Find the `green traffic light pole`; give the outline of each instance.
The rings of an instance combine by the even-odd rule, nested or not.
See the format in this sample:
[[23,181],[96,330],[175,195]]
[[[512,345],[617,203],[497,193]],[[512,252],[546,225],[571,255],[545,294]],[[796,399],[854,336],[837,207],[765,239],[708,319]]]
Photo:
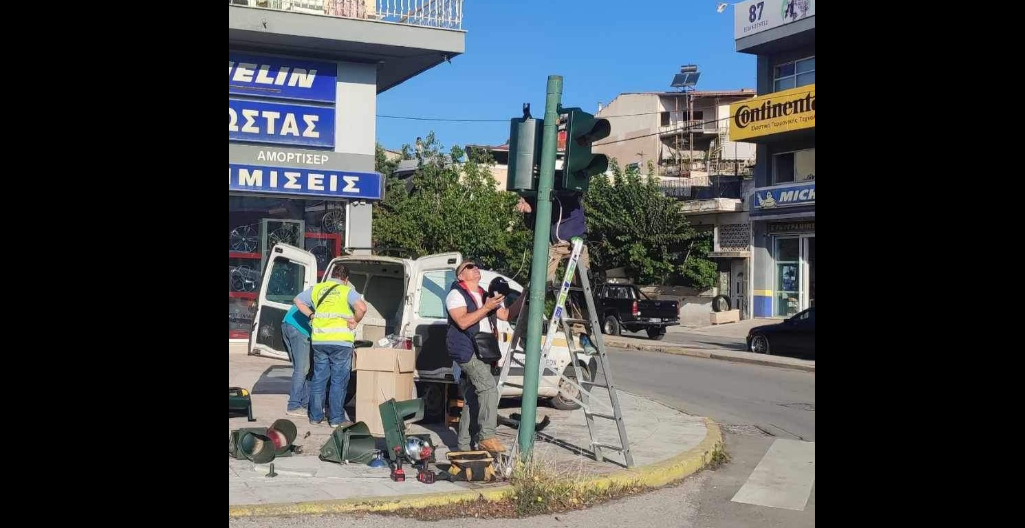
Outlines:
[[521,416],[518,432],[518,441],[521,459],[526,459],[531,453],[534,441],[540,370],[541,335],[545,292],[549,241],[549,231],[552,209],[551,195],[554,182],[558,127],[558,109],[560,105],[563,86],[563,76],[552,75],[548,77],[539,178],[536,203],[536,215],[530,285],[523,390]]

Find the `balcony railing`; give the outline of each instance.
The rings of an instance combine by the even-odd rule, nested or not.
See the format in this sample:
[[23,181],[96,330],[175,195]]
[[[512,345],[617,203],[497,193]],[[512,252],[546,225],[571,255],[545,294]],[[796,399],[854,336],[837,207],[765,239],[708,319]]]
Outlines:
[[713,121],[709,122],[701,120],[696,120],[688,121],[685,120],[672,122],[667,125],[663,125],[659,127],[659,133],[664,134],[687,133],[691,132],[696,133],[718,133],[717,123]]
[[316,14],[347,18],[373,20],[412,25],[448,29],[461,29],[463,0],[229,0],[229,5],[237,5],[311,14]]
[[709,176],[705,178],[682,178],[678,181],[663,179],[660,183],[661,190],[668,196],[684,200],[706,200],[719,198],[742,199],[743,195],[742,190],[743,183],[741,178],[730,176]]

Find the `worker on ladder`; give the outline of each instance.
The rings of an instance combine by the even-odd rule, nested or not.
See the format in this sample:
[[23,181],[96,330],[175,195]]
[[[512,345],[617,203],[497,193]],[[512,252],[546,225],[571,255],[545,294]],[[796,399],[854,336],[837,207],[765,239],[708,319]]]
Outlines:
[[[574,237],[579,237],[586,240],[586,221],[583,208],[583,193],[566,193],[564,194],[555,194],[555,201],[551,218],[549,256],[547,271],[547,280],[550,284],[557,285],[555,274],[559,264],[570,256],[572,248],[569,241]],[[536,206],[534,197],[526,198],[521,196],[515,210],[526,215],[527,226],[534,226],[533,212]],[[589,269],[589,257],[586,244],[580,256],[580,262]]]
[[[546,281],[550,286],[558,286],[559,280],[555,276],[560,263],[568,259],[572,251],[572,246],[569,241],[576,236],[586,240],[586,221],[583,205],[583,193],[564,193],[553,193],[555,200],[551,217],[550,240]],[[526,215],[527,226],[534,226],[534,211],[536,204],[534,197],[526,198],[521,196],[515,210]],[[568,298],[573,318],[584,319],[583,306],[579,305],[574,296]],[[585,243],[578,262],[590,273],[588,249]],[[510,309],[510,318],[515,318],[521,308],[526,296],[520,296]],[[573,324],[573,330],[579,334],[584,330],[581,325]],[[579,287],[579,278],[574,276],[573,283]]]

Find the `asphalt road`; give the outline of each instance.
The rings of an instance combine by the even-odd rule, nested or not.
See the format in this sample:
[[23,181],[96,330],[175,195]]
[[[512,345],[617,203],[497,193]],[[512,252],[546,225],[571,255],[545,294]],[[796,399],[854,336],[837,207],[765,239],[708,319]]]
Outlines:
[[[639,526],[723,528],[763,528],[767,527],[814,528],[815,492],[813,486],[801,510],[732,501],[740,489],[752,479],[752,475],[767,456],[774,444],[809,446],[814,440],[815,373],[699,358],[617,349],[609,349],[614,381],[619,389],[648,397],[689,413],[710,417],[721,425],[731,461],[717,470],[699,472],[678,485],[582,511],[527,519],[481,520],[470,518],[439,521],[447,527],[481,526],[485,521],[490,528],[527,527],[539,521],[551,527],[588,528]],[[291,526],[344,528],[365,526],[370,520],[379,528],[436,528],[440,524],[376,515],[369,519],[361,515],[229,520],[229,526],[285,528]]]
[[772,435],[814,442],[814,427],[815,377],[813,373],[758,365],[753,365],[685,356],[618,349],[610,349],[609,355],[612,364],[613,380],[619,389],[647,397],[692,414],[710,417],[722,424],[760,427]]
[[[689,413],[710,417],[721,425],[731,462],[714,472],[703,472],[686,480],[681,486],[655,492],[666,500],[666,506],[678,512],[677,520],[665,515],[662,523],[671,526],[698,526],[712,528],[759,527],[813,528],[815,524],[815,490],[813,485],[801,511],[732,501],[749,479],[775,443],[806,446],[815,441],[815,374],[809,372],[691,357],[610,348],[613,379],[618,388],[656,400]],[[648,522],[659,522],[656,516],[649,516]]]

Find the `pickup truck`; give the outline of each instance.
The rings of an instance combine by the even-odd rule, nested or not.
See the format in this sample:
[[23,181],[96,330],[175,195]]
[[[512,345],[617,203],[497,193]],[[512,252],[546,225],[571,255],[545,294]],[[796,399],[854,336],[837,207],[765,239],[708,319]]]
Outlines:
[[[350,269],[350,281],[361,294],[368,308],[367,314],[355,331],[357,340],[375,342],[386,336],[394,336],[401,347],[415,350],[416,362],[414,376],[417,394],[425,399],[427,419],[438,419],[444,415],[448,398],[456,395],[456,385],[445,343],[448,318],[443,304],[450,285],[455,279],[455,269],[462,260],[460,253],[446,253],[409,259],[372,255],[348,255],[334,258],[327,265],[323,276],[328,277],[333,267],[344,264]],[[308,251],[285,244],[278,244],[272,248],[258,291],[257,310],[249,340],[249,354],[288,361],[280,331],[281,320],[297,294],[318,281],[316,257]],[[558,332],[539,384],[538,396],[560,410],[573,410],[580,406],[573,400],[579,391],[552,372],[559,372],[568,377],[575,377],[574,361],[581,366],[584,377],[593,378],[597,365],[593,357],[587,356],[574,335],[572,356],[563,333]],[[498,321],[499,341],[503,356],[499,366],[512,355],[521,361],[525,359],[522,349],[509,350],[515,322]],[[511,365],[508,383],[502,390],[502,397],[521,397],[522,389],[510,385],[522,386],[523,368]],[[523,286],[504,276],[512,290],[506,301],[510,304],[525,291]],[[489,270],[482,270],[481,286],[487,291],[490,282],[501,275]],[[350,378],[349,397],[355,394],[356,375]]]
[[679,302],[667,300],[652,300],[645,296],[635,284],[616,284],[606,283],[595,286],[595,303],[603,333],[613,335],[620,335],[623,330],[634,332],[645,331],[650,339],[659,340],[665,336],[666,326],[679,325]]

